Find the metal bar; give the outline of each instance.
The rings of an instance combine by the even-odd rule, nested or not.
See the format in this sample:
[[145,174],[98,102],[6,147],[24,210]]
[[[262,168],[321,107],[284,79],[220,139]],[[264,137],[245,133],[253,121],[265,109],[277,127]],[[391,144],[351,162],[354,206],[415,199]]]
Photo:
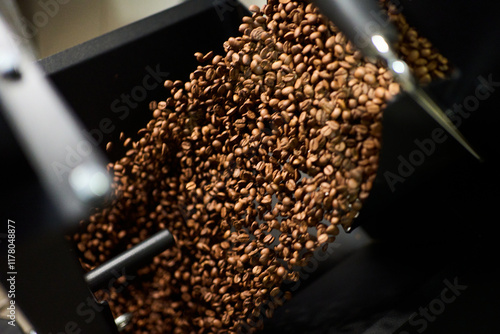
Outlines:
[[166,229],[159,232],[110,260],[102,264],[96,268],[86,273],[84,277],[90,289],[95,291],[104,286],[119,274],[132,269],[143,266],[151,261],[153,257],[161,253],[173,245],[175,241],[171,233]]
[[62,99],[46,78],[42,70],[27,53],[17,47],[9,29],[0,16],[0,99],[5,117],[14,134],[17,138],[33,168],[56,204],[63,221],[76,223],[86,214],[88,209],[109,192],[111,180],[105,168],[106,164],[103,154],[89,142],[83,134],[84,126],[79,123],[69,107]]

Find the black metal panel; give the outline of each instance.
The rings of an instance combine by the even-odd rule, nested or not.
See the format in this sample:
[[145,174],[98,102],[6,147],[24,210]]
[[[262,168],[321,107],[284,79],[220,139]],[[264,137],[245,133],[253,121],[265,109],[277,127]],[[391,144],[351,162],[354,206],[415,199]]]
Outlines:
[[[109,141],[118,139],[119,133],[123,131],[132,137],[151,117],[148,106],[151,100],[165,100],[169,93],[163,86],[165,79],[180,80],[187,80],[190,73],[199,65],[194,56],[195,52],[207,52],[212,50],[219,54],[223,54],[223,42],[238,33],[240,18],[248,13],[244,7],[234,2],[215,2],[203,0],[196,0],[185,2],[173,8],[112,32],[40,61],[56,85],[80,117],[101,148]],[[103,120],[109,120],[110,125],[103,127]]]

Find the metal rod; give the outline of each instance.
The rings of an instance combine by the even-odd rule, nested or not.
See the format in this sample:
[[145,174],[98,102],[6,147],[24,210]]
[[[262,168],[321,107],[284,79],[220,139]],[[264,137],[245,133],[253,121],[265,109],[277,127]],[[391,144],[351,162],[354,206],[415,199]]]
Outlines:
[[9,126],[19,142],[27,158],[56,205],[64,222],[74,223],[85,217],[89,208],[98,203],[110,193],[111,179],[106,169],[107,160],[99,149],[86,138],[83,132],[85,128],[73,113],[68,105],[45,76],[41,68],[28,53],[18,47],[8,25],[0,17],[0,99],[2,111]]
[[132,314],[130,313],[126,313],[121,315],[115,319],[115,323],[119,332],[123,331],[127,326],[130,322],[132,318]]
[[380,8],[375,0],[314,0],[323,13],[328,16],[347,37],[352,42],[358,47],[365,56],[374,56],[384,59],[402,88],[436,121],[460,144],[478,160],[482,161],[481,157],[472,147],[462,134],[449,119],[444,112],[422,89],[418,87],[408,66],[392,49],[390,45],[394,44],[397,31],[394,25],[389,23],[388,19],[384,18],[380,12]]
[[124,271],[133,269],[144,266],[151,261],[153,257],[161,253],[172,246],[175,242],[175,241],[171,233],[166,229],[159,232],[117,256],[111,259],[85,274],[84,278],[91,290],[95,291],[105,286],[114,279],[122,275]]
[[413,92],[410,93],[415,101],[435,120],[461,145],[472,155],[479,161],[483,161],[482,157],[476,151],[466,139],[463,135],[455,126],[452,122],[446,115],[428,95],[420,88]]

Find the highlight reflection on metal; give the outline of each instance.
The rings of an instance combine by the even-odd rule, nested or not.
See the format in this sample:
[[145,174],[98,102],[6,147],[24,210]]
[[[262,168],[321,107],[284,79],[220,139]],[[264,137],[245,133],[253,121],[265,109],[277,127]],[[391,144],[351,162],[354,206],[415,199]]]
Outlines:
[[480,156],[472,147],[459,130],[455,126],[440,107],[436,103],[422,88],[417,85],[411,73],[408,65],[403,60],[399,59],[396,55],[390,48],[385,38],[380,35],[373,35],[371,40],[375,47],[379,52],[379,56],[387,62],[389,68],[402,87],[419,106],[423,109],[454,138],[478,160],[482,160]]
[[19,63],[19,52],[13,39],[10,33],[5,33],[9,31],[7,25],[3,21],[1,14],[0,15],[0,31],[3,33],[0,33],[0,76],[7,78],[12,77],[16,73],[18,73],[20,64]]
[[[19,47],[15,42],[10,28],[0,17],[0,92],[1,110],[24,152],[45,188],[52,197],[64,221],[76,223],[86,213],[89,206],[102,199],[110,191],[111,179],[107,172],[105,156],[87,140],[82,133],[85,128],[76,118],[69,107],[47,79],[44,73],[27,51]],[[37,101],[28,106],[29,101]]]
[[379,35],[373,35],[371,39],[372,42],[376,48],[380,53],[386,53],[390,50],[389,45],[383,36]]
[[108,176],[104,172],[101,166],[98,166],[94,164],[86,163],[87,164],[82,164],[74,168],[69,175],[69,182],[76,194],[78,198],[85,202],[90,201],[94,198],[99,198],[105,195],[110,189],[110,185]]
[[375,0],[314,0],[320,10],[345,34],[348,39],[354,43],[363,54],[368,57],[375,57],[383,59],[404,91],[422,108],[477,159],[481,160],[479,155],[449,119],[444,112],[428,95],[425,91],[418,86],[406,62],[399,58],[391,46],[397,42],[398,30],[381,13],[381,9]]
[[117,327],[118,331],[122,331],[130,322],[132,318],[132,314],[130,313],[126,313],[119,316],[115,319],[115,323]]
[[459,130],[455,126],[438,105],[419,87],[410,93],[410,94],[414,100],[450,134],[465,148],[478,160],[482,161],[481,157],[474,149]]

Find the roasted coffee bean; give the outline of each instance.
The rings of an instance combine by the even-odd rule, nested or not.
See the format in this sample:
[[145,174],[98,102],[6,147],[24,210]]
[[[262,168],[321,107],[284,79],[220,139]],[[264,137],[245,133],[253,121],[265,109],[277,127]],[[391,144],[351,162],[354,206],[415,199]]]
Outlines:
[[[133,320],[126,333],[237,333],[242,325],[273,314],[274,307],[281,305],[291,294],[283,289],[285,280],[299,280],[299,270],[317,249],[333,242],[341,227],[347,229],[369,195],[376,174],[381,146],[382,115],[388,101],[402,89],[382,63],[370,63],[311,3],[270,0],[262,9],[254,5],[249,8],[253,15],[242,18],[240,28],[241,35],[229,38],[224,44],[224,55],[216,55],[213,51],[194,54],[199,63],[189,76],[189,80],[166,80],[165,101],[152,101],[149,106],[153,118],[131,138],[120,132],[120,141],[127,151],[108,167],[114,178],[113,193],[107,206],[97,210],[81,224],[81,230],[71,237],[84,269],[89,270],[161,229],[167,228],[175,235],[176,245],[161,254],[137,273],[137,278],[120,287],[96,293],[99,298],[108,300],[114,314],[133,313]],[[384,5],[391,19],[401,32],[398,49],[421,84],[448,75],[450,64],[386,1]],[[118,154],[111,143],[105,147]]]

